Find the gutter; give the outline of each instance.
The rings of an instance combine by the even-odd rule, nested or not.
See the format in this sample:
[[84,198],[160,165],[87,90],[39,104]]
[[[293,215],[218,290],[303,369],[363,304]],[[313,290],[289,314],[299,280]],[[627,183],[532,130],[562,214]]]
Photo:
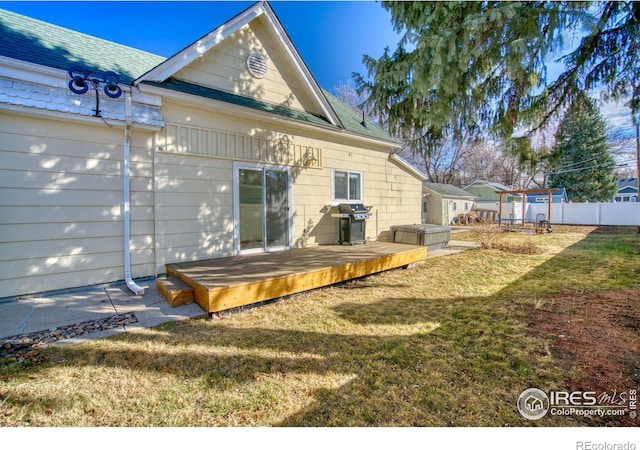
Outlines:
[[127,286],[136,296],[140,296],[145,293],[145,289],[136,284],[133,280],[131,274],[131,260],[130,237],[130,152],[131,140],[132,114],[131,93],[128,89],[123,91],[125,107],[125,118],[124,139],[123,148],[124,152],[123,159],[123,200],[124,244],[124,259],[125,281]]
[[393,152],[389,153],[389,159],[395,163],[401,168],[419,180],[423,182],[428,180],[427,175],[422,172],[414,167],[400,156]]

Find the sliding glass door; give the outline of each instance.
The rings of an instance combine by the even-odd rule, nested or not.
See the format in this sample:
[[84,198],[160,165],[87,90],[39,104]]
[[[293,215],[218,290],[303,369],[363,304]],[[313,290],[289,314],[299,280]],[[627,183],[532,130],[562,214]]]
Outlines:
[[263,166],[236,164],[234,166],[234,196],[235,222],[235,243],[236,253],[245,253],[280,250],[290,247],[291,224],[290,203],[290,173],[288,169]]

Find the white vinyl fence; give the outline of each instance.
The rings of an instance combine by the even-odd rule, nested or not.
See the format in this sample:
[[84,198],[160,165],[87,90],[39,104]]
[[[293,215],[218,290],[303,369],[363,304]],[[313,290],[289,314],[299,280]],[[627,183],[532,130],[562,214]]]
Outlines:
[[[640,203],[552,203],[550,222],[554,224],[588,225],[624,225],[640,226]],[[548,212],[548,204],[541,204],[531,203],[527,205],[527,209],[525,217],[527,221],[534,222],[538,220],[538,214],[543,214],[546,220],[550,219],[546,217]]]

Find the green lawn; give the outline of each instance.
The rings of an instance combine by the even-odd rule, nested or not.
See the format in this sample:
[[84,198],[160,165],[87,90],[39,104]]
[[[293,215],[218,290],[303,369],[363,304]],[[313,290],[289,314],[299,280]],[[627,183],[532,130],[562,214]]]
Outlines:
[[[256,308],[226,315],[220,320],[186,320],[68,347],[47,348],[36,359],[20,363],[8,358],[0,360],[0,426],[421,426],[567,426],[590,425],[579,418],[546,417],[533,423],[521,417],[516,408],[517,397],[525,388],[561,389],[575,374],[570,367],[561,367],[548,350],[548,342],[527,332],[525,311],[553,294],[639,289],[640,237],[635,234],[588,234],[568,231],[541,235],[503,234],[497,248],[470,250],[457,255],[431,259],[424,264],[407,270],[397,270],[294,296]],[[483,239],[479,233],[470,233],[462,239]],[[532,254],[516,251],[523,248],[536,249]]]

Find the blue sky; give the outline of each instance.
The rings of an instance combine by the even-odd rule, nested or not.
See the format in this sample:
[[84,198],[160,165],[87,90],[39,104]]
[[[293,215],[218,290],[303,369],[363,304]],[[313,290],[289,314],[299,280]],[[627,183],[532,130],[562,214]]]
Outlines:
[[[78,31],[167,57],[176,53],[255,3],[239,1],[197,1],[193,2],[147,1],[132,2],[126,1],[98,2],[19,1],[15,2],[0,2],[0,8],[5,9]],[[364,53],[376,57],[381,56],[386,46],[394,48],[400,38],[392,29],[389,13],[378,2],[368,1],[272,1],[270,4],[299,52],[321,87],[332,91],[338,85],[351,81],[353,72],[366,73],[361,59]]]
[[[0,1],[0,7],[15,12],[166,57],[171,56],[219,26],[254,3],[241,1],[123,1],[65,1]],[[378,1],[274,1],[269,2],[299,52],[321,87],[333,91],[338,85],[351,82],[353,71],[366,75],[362,60],[363,53],[378,58],[386,47],[395,48],[400,36],[392,28],[389,14]],[[635,133],[629,110],[619,105],[604,105],[601,109],[606,120],[628,139],[633,139]]]

